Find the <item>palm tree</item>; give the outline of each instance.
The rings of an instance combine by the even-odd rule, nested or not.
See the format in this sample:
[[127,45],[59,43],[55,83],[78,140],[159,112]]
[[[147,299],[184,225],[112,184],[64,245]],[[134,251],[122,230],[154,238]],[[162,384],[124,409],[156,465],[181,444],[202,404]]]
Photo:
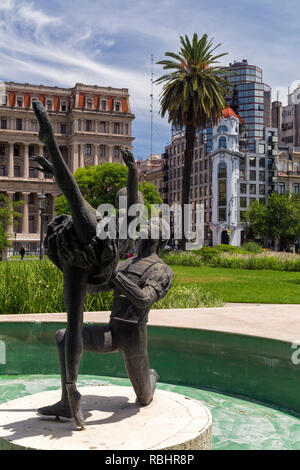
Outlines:
[[[196,132],[196,128],[205,128],[208,124],[215,125],[219,120],[222,114],[222,109],[226,107],[226,96],[231,85],[226,79],[226,72],[224,68],[216,65],[218,59],[227,54],[212,55],[220,45],[213,46],[213,39],[209,40],[206,33],[199,39],[195,32],[191,43],[187,35],[180,36],[181,48],[179,53],[166,52],[165,56],[176,60],[163,60],[156,63],[163,65],[163,69],[175,69],[157,79],[156,83],[164,83],[160,97],[161,108],[160,112],[163,118],[168,112],[168,119],[174,126],[185,129],[185,135],[186,145],[184,157],[184,165],[182,185],[182,214],[184,214],[184,204],[189,204],[190,182]],[[181,249],[185,249],[184,221],[182,216],[182,230]]]

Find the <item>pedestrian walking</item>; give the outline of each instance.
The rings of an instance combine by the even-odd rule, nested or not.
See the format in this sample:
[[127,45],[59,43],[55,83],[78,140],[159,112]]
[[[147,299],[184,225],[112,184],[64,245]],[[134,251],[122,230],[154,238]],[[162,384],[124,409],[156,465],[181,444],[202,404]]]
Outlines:
[[20,256],[21,256],[21,260],[25,259],[24,258],[25,253],[25,249],[23,245],[22,245],[19,250]]

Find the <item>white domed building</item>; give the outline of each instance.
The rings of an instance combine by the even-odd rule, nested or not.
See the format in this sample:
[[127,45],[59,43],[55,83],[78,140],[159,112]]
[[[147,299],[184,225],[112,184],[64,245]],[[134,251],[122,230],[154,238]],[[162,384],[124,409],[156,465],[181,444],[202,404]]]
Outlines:
[[240,246],[241,242],[241,233],[244,227],[240,224],[239,207],[239,177],[240,161],[245,160],[246,155],[239,151],[239,130],[241,119],[230,107],[223,110],[223,118],[218,125],[213,127],[212,134],[212,151],[210,155],[212,168],[212,192],[213,196],[212,209],[212,218],[210,226],[212,231],[213,245],[224,244],[230,244],[236,246]]

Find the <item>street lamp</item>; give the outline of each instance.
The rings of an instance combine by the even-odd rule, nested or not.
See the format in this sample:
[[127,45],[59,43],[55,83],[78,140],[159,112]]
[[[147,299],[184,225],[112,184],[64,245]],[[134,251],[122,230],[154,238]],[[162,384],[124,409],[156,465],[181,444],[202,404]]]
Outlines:
[[44,194],[44,190],[38,199],[38,205],[40,212],[41,221],[40,240],[40,260],[44,259],[43,258],[43,242],[44,222],[44,212],[47,211],[48,207],[48,197]]

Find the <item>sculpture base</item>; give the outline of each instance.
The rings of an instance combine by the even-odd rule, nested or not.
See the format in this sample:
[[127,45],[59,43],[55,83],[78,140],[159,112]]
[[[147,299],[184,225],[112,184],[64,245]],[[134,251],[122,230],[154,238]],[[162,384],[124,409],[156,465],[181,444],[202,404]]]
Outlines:
[[211,450],[212,420],[210,412],[202,403],[179,394],[160,390],[156,390],[153,401],[147,406],[142,406],[137,403],[132,387],[101,385],[79,388],[82,395],[82,408],[86,426],[84,430],[77,430],[73,420],[62,418],[58,420],[54,417],[44,417],[39,415],[36,410],[40,407],[55,403],[60,399],[60,390],[48,391],[20,398],[0,405],[0,449],[79,450],[174,450]]

